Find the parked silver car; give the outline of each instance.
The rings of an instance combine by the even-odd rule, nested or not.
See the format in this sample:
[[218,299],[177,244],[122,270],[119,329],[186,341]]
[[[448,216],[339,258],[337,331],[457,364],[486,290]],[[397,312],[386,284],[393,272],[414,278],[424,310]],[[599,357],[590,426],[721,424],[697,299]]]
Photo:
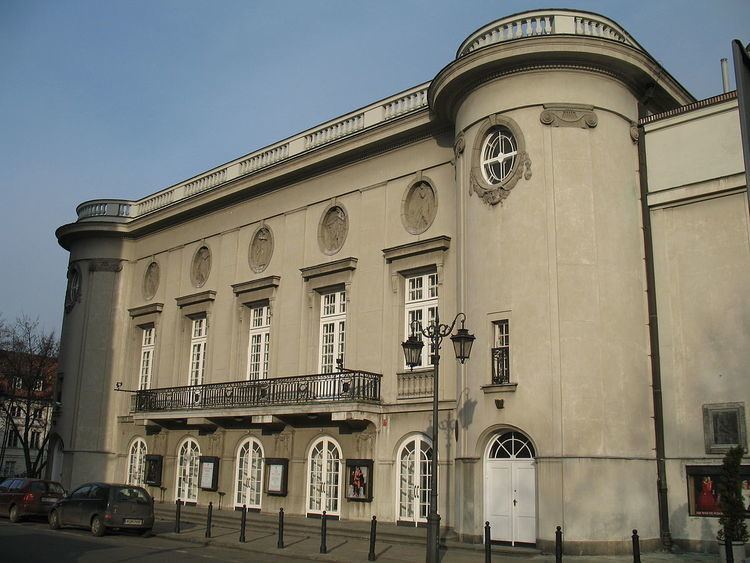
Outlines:
[[112,484],[95,482],[82,485],[74,490],[71,494],[60,500],[51,508],[49,515],[49,524],[52,529],[58,529],[63,526],[88,527],[94,536],[103,536],[108,530],[119,529],[134,529],[146,534],[152,529],[154,521],[153,499],[143,487],[121,484]]

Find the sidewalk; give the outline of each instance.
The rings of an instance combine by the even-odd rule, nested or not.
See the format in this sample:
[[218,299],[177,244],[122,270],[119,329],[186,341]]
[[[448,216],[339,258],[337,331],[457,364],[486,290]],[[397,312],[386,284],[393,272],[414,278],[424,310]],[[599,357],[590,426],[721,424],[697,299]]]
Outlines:
[[[277,548],[278,535],[277,520],[271,515],[248,513],[245,543],[239,543],[240,513],[228,511],[214,511],[211,539],[205,538],[206,508],[183,507],[180,535],[174,532],[174,509],[168,510],[162,505],[157,505],[154,533],[163,538],[207,545],[214,545],[258,554],[281,555],[309,560],[341,563],[366,562],[369,549],[369,522],[346,522],[343,527],[339,521],[327,521],[327,554],[320,553],[320,521],[290,515],[285,517],[284,549]],[[393,524],[379,523],[375,553],[380,563],[402,563],[425,560],[425,529],[397,528]],[[441,551],[441,563],[483,563],[485,546],[460,543],[449,540]],[[554,555],[541,553],[537,550],[493,546],[492,562],[496,563],[528,561],[555,563]],[[692,563],[715,563],[718,555],[653,553],[640,556],[643,563],[687,562]],[[632,556],[564,556],[563,561],[579,563],[609,562],[632,563]]]

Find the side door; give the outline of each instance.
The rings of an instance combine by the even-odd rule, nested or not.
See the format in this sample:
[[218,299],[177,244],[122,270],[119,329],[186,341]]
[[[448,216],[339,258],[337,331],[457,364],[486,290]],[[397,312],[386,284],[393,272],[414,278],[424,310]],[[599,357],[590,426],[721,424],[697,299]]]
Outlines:
[[109,499],[110,487],[99,484],[93,484],[86,499],[82,502],[81,517],[81,526],[89,526],[92,518],[95,514],[103,514],[106,509]]
[[83,508],[83,504],[87,498],[92,485],[83,485],[74,491],[58,505],[58,509],[61,523],[68,525],[81,525],[81,512]]
[[487,462],[485,480],[485,519],[491,523],[491,540],[511,542],[513,539],[513,520],[512,515],[513,507],[512,467],[511,462],[503,460],[493,460]]

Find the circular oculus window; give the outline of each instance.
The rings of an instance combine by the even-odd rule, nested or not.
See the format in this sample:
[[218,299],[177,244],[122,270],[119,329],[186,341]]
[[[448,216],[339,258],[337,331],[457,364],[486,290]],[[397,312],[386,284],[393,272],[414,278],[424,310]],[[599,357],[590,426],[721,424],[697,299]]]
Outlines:
[[518,144],[515,137],[509,128],[502,126],[496,126],[489,131],[482,145],[480,162],[483,179],[490,185],[497,185],[502,183],[512,174],[518,155]]

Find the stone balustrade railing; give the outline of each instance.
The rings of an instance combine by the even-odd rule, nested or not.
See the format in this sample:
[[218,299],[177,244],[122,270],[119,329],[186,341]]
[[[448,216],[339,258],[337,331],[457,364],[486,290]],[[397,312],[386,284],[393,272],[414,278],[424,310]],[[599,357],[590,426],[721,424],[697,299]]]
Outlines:
[[251,174],[284,161],[289,158],[317,148],[329,143],[357,133],[387,121],[425,109],[427,105],[427,84],[423,84],[370,105],[356,112],[343,116],[297,135],[284,142],[262,149],[134,202],[125,202],[128,208],[126,212],[112,205],[113,200],[96,200],[82,204],[78,208],[78,221],[128,221],[166,207],[184,199],[218,188],[224,184],[239,177]]
[[476,50],[489,45],[511,40],[545,35],[564,34],[589,36],[617,41],[640,49],[639,45],[615,22],[605,17],[591,13],[566,10],[542,10],[540,11],[528,12],[496,21],[476,31],[465,40],[459,48],[456,58],[462,57]]

